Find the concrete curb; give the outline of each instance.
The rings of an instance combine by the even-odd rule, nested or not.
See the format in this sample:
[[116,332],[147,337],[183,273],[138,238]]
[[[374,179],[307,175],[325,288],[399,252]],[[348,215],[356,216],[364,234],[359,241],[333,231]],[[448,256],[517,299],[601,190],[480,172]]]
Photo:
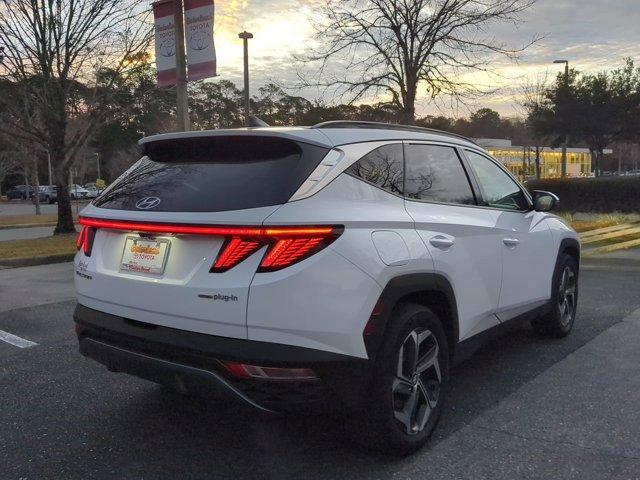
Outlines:
[[57,223],[38,223],[34,224],[24,224],[4,225],[0,225],[0,230],[11,229],[35,228],[44,227],[55,227]]

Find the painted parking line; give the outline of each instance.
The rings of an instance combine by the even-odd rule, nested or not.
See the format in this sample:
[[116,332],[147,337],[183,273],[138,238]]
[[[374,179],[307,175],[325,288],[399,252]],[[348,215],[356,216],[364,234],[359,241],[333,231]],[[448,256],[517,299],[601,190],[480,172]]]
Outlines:
[[39,345],[36,343],[28,340],[17,336],[7,332],[0,330],[0,340],[20,348],[27,348]]

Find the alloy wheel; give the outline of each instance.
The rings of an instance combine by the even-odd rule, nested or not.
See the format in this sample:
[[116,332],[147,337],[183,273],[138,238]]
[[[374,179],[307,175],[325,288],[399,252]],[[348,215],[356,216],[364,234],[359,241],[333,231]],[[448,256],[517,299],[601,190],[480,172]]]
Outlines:
[[576,308],[576,276],[572,269],[568,266],[565,266],[560,282],[558,300],[561,319],[560,319],[562,326],[567,326],[572,321]]
[[437,405],[440,396],[441,376],[440,366],[438,358],[439,348],[437,339],[431,331],[424,329],[415,329],[408,334],[399,350],[397,367],[392,386],[394,416],[408,435],[416,435],[423,430]]

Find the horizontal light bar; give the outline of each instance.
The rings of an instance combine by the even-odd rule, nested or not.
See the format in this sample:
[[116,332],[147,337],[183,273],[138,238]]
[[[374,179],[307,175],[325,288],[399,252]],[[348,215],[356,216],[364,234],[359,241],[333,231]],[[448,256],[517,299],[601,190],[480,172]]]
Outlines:
[[332,226],[307,227],[249,227],[215,226],[191,224],[155,223],[100,219],[85,217],[80,217],[79,221],[80,225],[88,227],[139,232],[145,233],[202,235],[231,237],[235,236],[246,237],[287,237],[328,236],[336,232]]

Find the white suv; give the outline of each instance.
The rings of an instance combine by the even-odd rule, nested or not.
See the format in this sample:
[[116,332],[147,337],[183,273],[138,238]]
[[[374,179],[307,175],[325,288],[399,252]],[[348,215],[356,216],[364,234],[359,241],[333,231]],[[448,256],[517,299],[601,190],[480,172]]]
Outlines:
[[81,353],[118,372],[126,372],[187,392],[210,389],[230,395],[261,409],[283,411],[326,403],[367,419],[369,438],[404,453],[423,445],[440,416],[450,365],[476,340],[514,320],[530,320],[537,332],[558,338],[570,333],[577,305],[580,246],[575,232],[549,212],[558,199],[547,192],[528,193],[503,167],[472,141],[447,133],[418,128],[358,122],[327,122],[313,127],[240,129],[156,135],[142,140],[143,157],[82,212],[75,267],[78,304],[74,315]]

